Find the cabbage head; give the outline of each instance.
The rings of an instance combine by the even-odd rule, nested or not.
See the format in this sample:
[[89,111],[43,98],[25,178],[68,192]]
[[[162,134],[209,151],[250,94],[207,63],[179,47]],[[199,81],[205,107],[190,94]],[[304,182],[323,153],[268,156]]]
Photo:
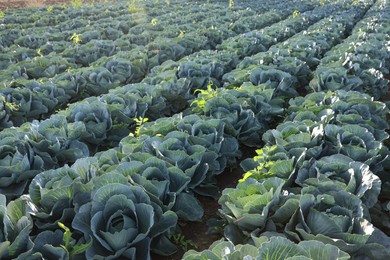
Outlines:
[[73,218],[75,213],[73,205],[74,187],[74,180],[80,176],[72,169],[66,166],[58,169],[45,171],[37,175],[32,181],[29,187],[29,205],[31,214],[36,218],[34,224],[41,230],[49,229],[54,230],[58,228],[58,220],[62,223],[70,222]]
[[261,231],[265,228],[268,220],[271,208],[275,205],[279,203],[282,193],[282,188],[285,183],[281,178],[270,178],[260,181],[250,178],[242,182],[235,188],[228,188],[224,190],[218,202],[221,206],[219,213],[225,221],[226,225],[224,228],[224,236],[230,241],[234,242],[235,244],[245,242],[252,232]]
[[[109,259],[116,259],[120,258],[133,259],[150,259],[150,252],[152,239],[161,235],[176,225],[177,217],[174,213],[170,212],[163,213],[154,210],[149,197],[140,187],[131,186],[119,183],[109,183],[98,188],[94,194],[90,202],[81,206],[72,223],[73,228],[82,232],[86,237],[91,236],[93,240],[93,244],[86,252],[86,258]],[[159,241],[164,241],[168,239],[164,238]]]
[[378,176],[371,172],[368,165],[358,162],[356,162],[347,156],[340,154],[334,154],[334,155],[323,157],[318,160],[313,160],[305,161],[302,166],[298,171],[295,183],[302,185],[310,185],[314,186],[327,181],[333,181],[333,185],[353,194],[362,200],[363,204],[370,208],[376,203],[381,189],[381,182]]
[[144,189],[154,203],[158,204],[164,211],[172,210],[177,214],[179,218],[188,221],[195,221],[200,220],[203,215],[203,208],[197,200],[192,194],[187,192],[187,187],[191,180],[191,176],[186,175],[181,169],[155,157],[151,157],[149,158],[145,156],[145,161],[143,162],[133,160],[129,162],[124,162],[114,171],[130,179],[132,183]]
[[389,238],[384,235],[380,241],[378,238],[378,231],[368,220],[363,217],[363,209],[361,200],[354,195],[346,191],[342,190],[337,191],[332,189],[332,184],[325,189],[318,189],[311,187],[304,188],[299,203],[299,208],[295,212],[285,227],[284,231],[288,238],[296,242],[316,240],[326,244],[333,245],[346,252],[352,256],[357,255],[388,255],[389,252],[384,245],[389,243]]
[[107,132],[111,129],[112,125],[112,121],[111,116],[106,104],[97,99],[92,98],[76,104],[69,109],[68,116],[68,121],[73,122],[73,128],[78,129],[78,133],[81,141],[87,142],[91,144],[98,145],[107,138]]
[[284,259],[310,259],[323,260],[336,259],[345,260],[350,259],[350,255],[335,246],[316,241],[303,241],[297,244],[281,236],[277,236],[269,238],[263,236],[254,238],[254,245],[248,244],[241,244],[235,245],[230,241],[219,240],[215,242],[207,249],[201,252],[197,252],[193,250],[186,252],[182,259],[187,260],[205,259],[216,260],[222,259],[231,260],[239,259],[252,260],[271,259],[269,260]]

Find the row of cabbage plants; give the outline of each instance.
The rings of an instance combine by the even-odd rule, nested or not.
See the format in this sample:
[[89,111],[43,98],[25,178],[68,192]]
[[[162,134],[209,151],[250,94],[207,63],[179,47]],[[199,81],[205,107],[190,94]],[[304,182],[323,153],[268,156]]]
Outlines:
[[[16,255],[30,259],[43,257],[66,258],[81,254],[88,258],[95,256],[109,258],[149,259],[149,250],[161,254],[171,254],[175,249],[169,239],[175,231],[177,219],[190,220],[200,219],[202,212],[201,206],[192,193],[217,197],[218,193],[213,178],[239,157],[239,142],[226,132],[227,125],[217,114],[212,116],[178,115],[170,118],[160,119],[151,124],[144,123],[133,136],[121,140],[119,148],[99,153],[94,156],[77,160],[73,165],[43,172],[35,176],[28,189],[28,194],[7,203],[4,195],[1,199],[6,233],[6,238],[3,245],[8,245],[8,249],[4,251],[4,256],[11,258]],[[319,34],[330,34],[328,26],[338,28],[333,20],[321,24],[324,31],[314,30]],[[299,247],[301,251],[312,252],[316,244],[301,243]],[[342,17],[364,13],[365,7],[359,10],[355,9],[348,13],[342,13]],[[327,246],[332,253],[335,248]],[[46,242],[49,246],[43,246]],[[342,256],[346,255],[338,252]]]
[[[389,44],[390,37],[388,33],[389,21],[390,19],[389,8],[384,2],[384,6],[379,6],[380,10],[374,10],[368,14],[366,18],[361,20],[358,25],[354,29],[353,35],[326,55],[317,69],[314,75],[314,79],[306,89],[315,91],[324,90],[336,90],[340,89],[347,90],[353,90],[370,94],[375,99],[379,99],[387,94],[388,82],[383,76],[389,74],[390,61]],[[378,11],[381,15],[371,15]]]
[[[67,50],[64,56],[68,58],[69,55],[77,55],[78,50],[87,43],[93,40],[103,40],[108,41],[113,40],[123,48],[132,44],[134,40],[141,41],[150,41],[149,38],[153,38],[172,35],[177,36],[180,31],[188,31],[196,29],[200,26],[208,28],[217,26],[221,27],[219,20],[223,19],[232,24],[224,26],[231,27],[234,31],[252,28],[256,28],[256,23],[249,23],[241,24],[241,20],[256,20],[247,16],[257,13],[264,13],[272,7],[277,10],[285,3],[272,3],[272,1],[263,1],[260,6],[251,10],[241,7],[229,8],[220,8],[222,4],[213,4],[187,3],[172,5],[162,9],[160,4],[153,3],[140,3],[139,10],[131,11],[120,15],[116,12],[116,16],[97,20],[86,19],[82,22],[78,21],[81,25],[79,29],[73,27],[66,29],[56,26],[51,26],[47,28],[38,28],[32,35],[19,28],[11,30],[9,28],[2,31],[3,37],[3,41],[7,41],[7,46],[13,44],[11,49],[3,48],[6,55],[2,58],[4,61],[2,66],[5,67],[7,60],[17,60],[40,56],[37,52],[39,47],[40,53],[45,55],[54,51],[58,53]],[[74,47],[69,40],[73,33],[79,35],[79,48]],[[92,43],[87,47],[82,49],[85,51],[94,46]],[[11,15],[14,16],[14,12],[5,16],[4,21]],[[178,11],[184,15],[178,17],[175,15]],[[162,30],[168,25],[172,30]],[[230,12],[230,16],[226,17],[226,12]],[[124,6],[118,3],[113,6]],[[133,40],[125,44],[123,41]],[[82,9],[91,9],[87,7]],[[85,64],[84,60],[81,64]],[[51,14],[49,13],[42,16]]]
[[[50,81],[41,83],[34,80],[26,81],[15,81],[7,88],[1,90],[3,104],[2,109],[2,128],[20,125],[24,122],[37,118],[43,118],[47,117],[60,107],[72,101],[94,95],[105,93],[110,89],[131,82],[138,82],[148,73],[149,69],[169,59],[175,60],[204,48],[213,48],[224,39],[237,33],[233,30],[224,29],[216,28],[208,31],[207,35],[202,35],[203,30],[198,30],[173,38],[158,38],[154,42],[147,44],[146,48],[135,48],[130,51],[122,51],[110,57],[104,57],[93,63],[92,67],[77,69],[73,71],[69,71],[56,75]],[[260,28],[277,21],[288,15],[286,10],[284,15],[273,12],[265,13],[255,26]],[[53,75],[58,72],[54,65],[48,62],[47,69]],[[32,71],[37,71],[41,74],[46,72],[42,67],[31,66]],[[244,27],[252,28],[250,20],[240,24]],[[292,13],[296,6],[292,5],[288,12]],[[307,9],[309,5],[302,5],[301,10]],[[255,17],[252,11],[250,15],[243,18]],[[65,69],[64,65],[57,68]],[[222,15],[221,24],[224,24]],[[4,103],[12,105],[7,107]],[[39,57],[36,62],[41,62]]]
[[[192,98],[190,94],[192,84],[190,79],[186,78],[174,79],[169,81],[157,80],[156,85],[144,84],[131,84],[113,91],[100,97],[92,97],[80,102],[71,105],[68,109],[57,114],[46,120],[27,123],[18,128],[7,128],[0,133],[4,153],[15,155],[4,159],[4,170],[8,179],[2,186],[2,194],[13,195],[19,195],[23,192],[31,177],[43,170],[55,168],[74,161],[78,158],[87,156],[96,152],[99,147],[108,147],[118,142],[137,127],[137,122],[142,122],[146,118],[153,120],[179,111],[186,107]],[[323,22],[313,28],[313,33],[317,33],[317,28],[324,26]],[[270,31],[279,28],[278,24],[270,27]],[[214,65],[214,60],[209,60],[210,67]],[[269,93],[264,97],[269,100]],[[11,165],[19,166],[11,169]],[[327,20],[329,26],[331,21]]]
[[[85,6],[81,8],[70,8],[70,12],[64,11],[63,15],[58,14],[59,8],[54,8],[51,13],[43,9],[19,9],[5,12],[2,25],[4,30],[1,33],[1,46],[5,49],[10,48],[16,44],[22,45],[21,47],[36,49],[42,46],[47,42],[57,44],[62,41],[67,41],[73,33],[80,35],[80,39],[84,41],[79,44],[87,43],[91,39],[104,39],[108,40],[110,35],[108,32],[103,33],[105,28],[110,28],[114,31],[120,30],[115,34],[124,34],[133,27],[144,23],[152,17],[164,17],[173,11],[174,8],[181,8],[176,5],[163,7],[156,5],[149,6],[141,5],[143,13],[133,13],[125,9],[126,12],[118,12],[117,8],[123,8],[123,5],[115,4],[111,10],[106,12],[101,12],[105,17],[96,18],[87,11],[92,10],[96,10],[96,8],[92,8]],[[52,13],[53,12],[56,17],[64,16],[62,24],[50,25],[43,27],[36,26],[33,24],[19,24],[21,23],[9,24],[5,23],[7,19],[19,19],[24,15],[24,17],[34,17],[34,14],[39,14],[43,18],[47,17],[51,20]],[[23,27],[34,28],[34,34],[28,31]],[[21,11],[29,14],[20,14]],[[82,34],[86,35],[81,38]]]
[[[373,100],[372,96],[362,93],[365,88],[372,94],[368,84],[360,92],[352,91],[347,87],[333,92],[321,90],[289,101],[290,106],[283,122],[274,129],[266,132],[262,138],[265,145],[255,158],[244,161],[242,166],[247,172],[236,188],[224,190],[219,202],[222,208],[219,210],[222,220],[210,223],[214,230],[222,231],[229,242],[220,240],[203,252],[189,251],[183,259],[198,259],[203,256],[212,259],[233,259],[245,256],[260,259],[271,256],[278,258],[305,257],[319,259],[350,259],[384,259],[390,256],[389,219],[386,215],[387,209],[389,184],[387,175],[389,150],[383,143],[388,137],[386,131],[389,127],[387,120],[389,110],[385,103]],[[389,33],[387,26],[372,27],[371,21],[388,23],[389,2],[385,1],[378,1],[365,18],[355,26],[351,37],[325,54],[323,65],[327,58],[337,52],[363,32],[369,31],[375,35]],[[387,57],[379,51],[377,56],[373,56],[371,47],[378,51],[384,45],[374,37],[364,37],[365,41],[359,41],[355,50],[350,50],[348,56],[365,56],[364,62],[360,59],[356,62],[367,70],[376,69],[378,63],[385,64]],[[357,71],[344,76],[341,82],[350,77],[359,77],[361,73]]]
[[[302,90],[309,82],[312,76],[312,71],[307,61],[320,60],[325,52],[342,40],[344,34],[348,33],[350,18],[346,19],[345,17],[354,17],[358,19],[363,15],[362,11],[369,7],[362,5],[360,11],[356,8],[346,12],[342,15],[323,20],[315,24],[303,33],[299,34],[284,42],[271,47],[269,51],[257,54],[244,60],[235,70],[223,76],[225,89],[201,93],[198,98],[193,102],[196,106],[194,110],[208,116],[217,116],[227,123],[230,135],[234,136],[242,143],[248,146],[259,146],[261,142],[261,134],[272,124],[282,116],[284,106],[288,98],[297,97]],[[304,51],[299,51],[297,47],[301,43],[310,43],[311,48],[307,47]],[[250,62],[255,64],[245,67]],[[280,53],[276,59],[275,53]],[[184,113],[191,113],[190,110]],[[312,70],[316,67],[312,65]]]
[[[195,14],[194,2],[180,2],[174,1],[168,4],[163,2],[147,1],[132,2],[127,3],[123,1],[116,1],[109,4],[103,3],[97,3],[93,8],[88,4],[77,7],[64,9],[58,6],[52,6],[52,8],[26,9],[20,9],[5,11],[3,16],[0,20],[2,28],[1,36],[2,47],[9,47],[17,42],[14,41],[22,42],[20,37],[46,37],[50,41],[66,40],[69,33],[86,34],[93,34],[93,28],[100,32],[102,27],[105,28],[120,29],[120,31],[126,32],[134,26],[138,26],[140,31],[142,26],[146,26],[145,21],[149,21],[154,18],[161,18],[159,23],[165,23],[182,20],[182,17],[175,17],[173,14],[177,11],[183,12],[187,14],[192,10]],[[202,14],[207,6],[212,13],[214,8],[222,7],[222,4],[214,3],[207,3],[203,0],[196,3],[199,7],[200,13],[193,17],[203,18],[207,18],[205,14]],[[37,19],[46,19],[50,20],[59,19],[62,23],[54,24],[50,24],[44,27],[31,23],[24,23],[20,20],[27,19]],[[267,12],[274,3],[266,0],[260,3],[264,6],[252,9],[261,12]],[[35,34],[31,34],[24,29],[35,28]],[[234,10],[242,10],[245,8],[235,6]],[[106,36],[100,35],[99,38]],[[88,40],[88,36],[85,41]]]
[[[64,30],[76,24],[88,25],[87,20],[95,21],[129,13],[128,4],[133,3],[145,10],[149,10],[159,4],[162,10],[164,5],[164,10],[154,13],[156,14],[165,12],[166,9],[168,12],[171,6],[176,6],[179,2],[171,0],[169,4],[161,2],[139,1],[122,1],[119,5],[112,2],[108,3],[97,3],[72,4],[45,6],[34,8],[23,8],[2,10],[4,14],[0,19],[3,28],[8,29],[16,28],[23,29],[35,27],[41,27],[48,28],[60,25],[59,29]],[[47,14],[40,16],[41,12],[47,12]],[[76,21],[72,19],[79,19]]]
[[[86,26],[81,30],[73,30],[63,31],[55,28],[45,31],[23,35],[14,41],[14,45],[9,48],[4,48],[1,67],[9,69],[1,73],[6,81],[14,77],[24,76],[31,79],[45,77],[52,78],[51,74],[45,73],[45,68],[59,63],[66,69],[89,65],[101,57],[106,56],[111,56],[120,51],[128,51],[139,46],[145,46],[156,38],[176,38],[181,32],[199,30],[199,35],[205,32],[200,30],[214,26],[218,29],[227,27],[231,23],[236,22],[240,15],[255,15],[255,11],[245,11],[216,8],[219,5],[197,5],[193,4],[189,6],[177,7],[166,14],[162,14],[152,17],[151,13],[160,7],[150,10],[141,17],[139,13],[124,15],[106,20],[99,20],[92,24]],[[19,75],[11,71],[24,69],[25,75]],[[33,73],[29,71],[36,67],[41,69],[41,73]],[[177,18],[172,15],[176,12],[180,12],[184,15]],[[209,11],[211,17],[218,17],[213,20],[204,14]],[[196,7],[201,13],[191,14]],[[13,62],[29,59],[11,66]],[[153,48],[149,47],[149,52],[158,47],[157,43]],[[6,36],[12,32],[3,32]],[[35,58],[32,63],[30,58]]]
[[[70,4],[46,6],[35,8],[29,8],[11,9],[3,10],[4,16],[0,17],[1,26],[5,29],[11,29],[15,28],[22,29],[26,29],[36,27],[40,30],[42,29],[49,29],[57,26],[62,31],[70,29],[80,28],[99,20],[109,19],[128,14],[129,12],[134,13],[150,13],[154,16],[169,12],[176,8],[179,8],[192,6],[193,2],[187,2],[171,0],[169,1],[161,1],[117,0],[116,1],[93,3],[95,2],[87,2],[80,5]],[[248,8],[255,9],[259,11],[267,11],[275,8],[275,5],[282,7],[283,2],[277,3],[267,0],[258,2],[254,2],[250,0],[236,2],[232,8]],[[200,5],[207,3],[216,4],[220,7],[225,8],[229,3],[222,1],[211,1],[199,0],[195,2]],[[41,12],[47,12],[43,16]],[[156,7],[160,8],[159,11]]]
[[[130,48],[134,48],[136,44],[145,45],[154,39],[160,37],[173,38],[180,34],[180,31],[192,31],[211,27],[213,26],[218,28],[225,27],[227,28],[230,23],[234,24],[239,18],[264,12],[255,10],[229,9],[220,9],[218,5],[208,4],[199,5],[193,4],[187,4],[183,6],[178,6],[155,16],[156,10],[161,9],[160,5],[142,14],[138,13],[131,13],[113,18],[99,20],[85,25],[78,30],[73,29],[67,30],[60,30],[55,27],[34,32],[34,36],[21,31],[21,36],[13,41],[13,45],[8,48],[3,48],[2,67],[10,66],[10,62],[14,62],[19,60],[51,54],[48,58],[53,58],[59,56],[65,58],[75,66],[88,66],[97,59],[96,55],[99,54],[99,48],[112,50],[109,54],[100,53],[101,56],[110,56],[121,50],[126,50]],[[77,44],[73,44],[73,42],[70,38],[74,35],[78,35]],[[180,12],[184,16],[177,17],[173,16],[176,12]],[[4,35],[7,36],[13,32],[5,30]],[[91,55],[89,59],[81,56],[85,52],[84,56]],[[10,41],[14,37],[6,37]],[[206,16],[207,11],[211,16]],[[217,17],[217,19],[212,20],[212,17]],[[200,12],[194,12],[195,8]],[[98,48],[96,45],[98,44],[102,45]]]
[[[387,245],[390,239],[372,224],[369,209],[376,204],[381,188],[381,180],[374,174],[382,170],[382,163],[388,155],[388,150],[383,144],[383,139],[389,136],[385,133],[387,108],[383,103],[372,101],[370,96],[356,92],[339,90],[338,92],[320,92],[293,99],[286,118],[276,129],[267,131],[263,136],[264,147],[258,151],[258,156],[241,164],[247,172],[242,182],[233,189],[225,189],[219,201],[221,208],[219,212],[222,220],[214,223],[213,229],[222,229],[224,236],[235,244],[250,243],[254,237],[267,236],[283,236],[297,243],[306,240],[315,240],[336,246],[354,257],[367,257],[371,259],[380,259],[389,255]],[[365,118],[368,112],[373,120]],[[287,254],[280,257],[294,256]]]

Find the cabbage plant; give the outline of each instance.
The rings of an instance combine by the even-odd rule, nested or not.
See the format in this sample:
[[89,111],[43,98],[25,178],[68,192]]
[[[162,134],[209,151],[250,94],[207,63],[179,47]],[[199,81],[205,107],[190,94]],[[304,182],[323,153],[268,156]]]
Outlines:
[[[210,88],[206,91],[202,91],[192,103],[192,112],[194,113],[221,120],[225,125],[225,133],[236,138],[242,143],[249,146],[257,146],[260,142],[260,135],[274,119],[274,117],[280,115],[283,110],[282,99],[275,97],[275,92],[271,89],[267,89],[268,82],[259,86],[255,86],[251,83],[247,83],[236,89],[216,90],[215,91]],[[188,110],[184,113],[190,113]]]
[[275,89],[275,95],[278,95],[288,97],[295,97],[299,95],[296,90],[298,86],[298,79],[294,76],[288,73],[281,70],[272,68],[268,69],[264,69],[259,66],[251,71],[250,76],[250,81],[255,85],[259,85],[262,83],[268,83],[267,88]]
[[316,121],[324,120],[329,123],[346,124],[358,124],[368,129],[378,140],[383,140],[387,138],[387,134],[382,131],[388,128],[388,123],[386,120],[386,115],[389,111],[385,103],[372,100],[371,96],[366,94],[354,91],[350,91],[338,90],[339,91],[317,92],[308,94],[304,97],[300,97],[290,100],[289,112],[285,120],[288,121],[296,120],[298,114],[301,113],[305,114],[312,113],[318,118]]
[[34,245],[30,236],[33,226],[33,222],[27,211],[26,203],[20,198],[16,200],[6,203],[6,197],[0,193],[0,258],[5,259],[15,259],[17,258],[24,259],[31,254]]
[[357,125],[346,125],[340,126],[329,124],[325,128],[325,133],[327,152],[329,154],[336,154],[338,153],[346,155],[356,161],[362,162],[370,166],[371,170],[378,172],[383,168],[382,163],[387,159],[389,152],[387,148],[383,143],[384,140],[376,140],[375,136],[367,128]]
[[313,160],[305,161],[302,166],[298,171],[295,182],[303,186],[310,185],[314,186],[319,183],[326,182],[331,180],[333,184],[350,193],[355,195],[363,201],[361,202],[369,208],[373,206],[377,201],[381,188],[381,182],[378,176],[371,172],[368,166],[362,163],[356,162],[349,157],[341,154],[335,154],[330,156],[325,156],[318,160]]
[[[121,152],[126,155],[123,161],[139,160],[144,161],[150,157],[156,157],[165,161],[168,165],[177,166],[190,179],[187,185],[189,189],[201,194],[209,196],[216,196],[217,189],[215,185],[214,175],[218,174],[226,167],[227,157],[222,154],[220,155],[215,151],[213,151],[213,147],[207,147],[207,140],[200,138],[193,140],[202,142],[197,145],[186,132],[173,131],[165,137],[142,137],[138,140],[129,138],[122,140],[121,145]],[[217,143],[210,143],[212,146]]]
[[82,232],[87,240],[92,237],[93,241],[92,246],[86,250],[86,257],[91,258],[96,257],[108,259],[115,259],[119,257],[123,257],[129,259],[150,259],[151,243],[156,251],[167,253],[175,248],[164,235],[176,226],[177,217],[174,213],[169,211],[164,213],[160,210],[158,206],[153,206],[149,197],[142,188],[118,183],[109,183],[96,189],[90,202],[81,206],[72,223],[73,228]]
[[261,231],[266,228],[271,208],[279,203],[282,193],[282,188],[285,183],[281,178],[270,178],[260,181],[249,178],[243,182],[239,183],[236,188],[228,188],[224,189],[218,202],[221,206],[219,213],[226,223],[224,225],[224,236],[235,244],[245,242],[250,236],[252,232]]
[[75,212],[73,204],[73,200],[75,189],[75,181],[79,176],[74,170],[68,167],[64,167],[55,170],[51,170],[40,173],[33,179],[29,187],[29,207],[30,213],[35,219],[34,224],[41,230],[46,230],[48,229],[53,230],[58,229],[58,222],[65,223],[69,222],[73,219]]
[[34,121],[30,124],[23,125],[31,132],[28,136],[28,141],[32,147],[35,154],[39,155],[45,163],[45,169],[51,168],[66,163],[71,163],[77,160],[78,158],[88,156],[90,152],[86,144],[78,140],[79,138],[78,128],[73,128],[73,125],[68,123],[65,116],[61,115],[57,115],[40,122]]
[[106,139],[107,133],[112,127],[112,121],[109,110],[107,108],[100,100],[96,99],[89,99],[91,100],[86,100],[75,105],[70,108],[69,115],[68,117],[70,122],[74,122],[73,125],[74,128],[79,130],[80,140],[88,142],[92,144],[97,145]]
[[160,206],[165,211],[172,210],[177,214],[180,219],[191,221],[200,220],[203,215],[203,208],[194,196],[186,191],[192,177],[188,175],[179,168],[155,157],[149,157],[145,156],[145,161],[133,161],[121,163],[114,172],[122,175],[128,177],[133,184],[142,188],[143,188],[153,202]]
[[336,190],[332,189],[333,185],[329,185],[328,188],[320,190],[309,186],[302,190],[302,195],[299,201],[299,207],[295,212],[285,227],[284,231],[288,238],[294,241],[315,240],[328,244],[333,245],[353,256],[372,256],[376,254],[381,256],[390,254],[385,245],[389,242],[389,238],[380,234],[380,233],[368,220],[363,217],[362,201],[354,195],[344,190]]
[[23,132],[18,132],[11,128],[5,130],[0,133],[0,192],[9,199],[22,194],[30,180],[44,168],[44,162],[42,158],[34,153],[33,149],[24,139],[25,137]]
[[335,246],[316,241],[303,241],[297,244],[296,244],[285,238],[280,236],[277,236],[269,238],[263,236],[261,237],[256,237],[254,245],[248,244],[241,244],[235,245],[229,241],[219,240],[215,242],[206,250],[199,252],[192,250],[185,253],[183,257],[184,260],[191,260],[207,258],[212,260],[225,259],[229,260],[240,259],[253,260],[268,259],[272,260],[281,259],[313,259],[324,260],[333,259],[331,260],[340,259],[346,260],[350,258],[349,254],[341,250]]

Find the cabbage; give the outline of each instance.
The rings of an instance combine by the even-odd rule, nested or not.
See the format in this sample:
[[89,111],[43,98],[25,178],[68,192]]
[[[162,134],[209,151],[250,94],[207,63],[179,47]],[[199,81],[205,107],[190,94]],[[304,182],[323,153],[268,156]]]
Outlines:
[[313,160],[305,161],[302,166],[298,171],[295,182],[302,186],[307,186],[305,185],[314,186],[321,185],[322,183],[332,181],[332,185],[340,187],[343,190],[355,195],[362,200],[363,204],[370,208],[376,203],[381,189],[381,182],[378,176],[377,176],[372,173],[367,165],[354,161],[349,157],[339,154],[323,157],[318,160]]
[[80,140],[88,142],[97,145],[101,143],[102,141],[107,139],[107,132],[111,129],[112,125],[112,121],[109,110],[107,108],[100,100],[96,99],[90,99],[80,103],[76,104],[70,108],[69,117],[69,121],[73,122],[73,127],[76,131],[76,134],[80,135]]
[[191,180],[191,177],[187,175],[179,168],[168,164],[164,161],[151,156],[143,162],[132,160],[134,161],[121,163],[114,172],[130,178],[131,182],[144,189],[154,203],[158,204],[164,211],[171,210],[175,212],[180,219],[191,221],[199,220],[203,215],[203,210],[199,202],[191,194],[187,194],[186,191],[187,186]]
[[166,136],[156,137],[142,136],[138,139],[129,137],[122,140],[120,146],[120,151],[129,158],[133,158],[137,153],[142,152],[162,159],[172,165],[176,165],[188,175],[192,180],[187,184],[189,188],[200,194],[208,196],[217,196],[218,192],[214,179],[215,175],[220,174],[228,165],[232,164],[238,155],[238,143],[234,138],[228,137],[224,137],[224,124],[220,121],[215,119],[211,120],[203,120],[196,116],[187,116],[182,118],[180,117],[170,125],[165,123],[171,118],[158,120],[157,123],[145,124],[145,130],[141,130],[141,134],[148,133],[158,133],[160,136],[167,132]]
[[292,241],[315,240],[328,244],[333,245],[353,256],[376,255],[388,255],[389,251],[383,246],[389,243],[389,238],[385,236],[380,240],[377,239],[380,234],[372,224],[363,217],[362,202],[354,195],[348,192],[342,190],[338,191],[331,189],[334,185],[330,185],[328,189],[321,191],[311,188],[303,189],[299,204],[299,209],[296,210],[289,222],[285,227],[285,232]]
[[[86,238],[90,235],[93,239],[93,243],[91,247],[86,250],[86,258],[101,257],[108,259],[114,259],[120,257],[124,257],[130,259],[140,259],[138,258],[150,259],[150,249],[154,239],[159,239],[165,242],[164,234],[176,225],[177,218],[175,214],[169,211],[165,213],[155,211],[148,196],[141,188],[117,183],[109,183],[97,189],[90,202],[81,206],[72,223],[73,228],[82,232]],[[172,248],[172,245],[168,243],[168,247]],[[160,244],[161,248],[164,249],[164,245]],[[165,244],[165,250],[168,250]]]
[[41,171],[44,165],[42,158],[35,154],[32,148],[24,139],[23,133],[18,133],[11,129],[3,130],[0,135],[0,193],[10,198],[15,196],[19,196],[23,193],[28,182],[40,171]]
[[6,203],[6,197],[2,194],[0,194],[0,257],[3,259],[11,259],[27,257],[30,253],[34,244],[29,236],[33,226],[32,220],[27,211],[26,203],[20,198],[7,204]]
[[322,260],[335,259],[341,259],[345,260],[350,258],[349,254],[341,250],[335,246],[316,241],[303,241],[298,244],[296,244],[285,238],[280,236],[268,238],[264,236],[255,238],[255,245],[248,244],[242,245],[235,245],[229,241],[219,240],[215,242],[207,249],[201,252],[197,252],[194,250],[190,250],[184,254],[183,259],[186,260],[193,260],[206,258],[211,260],[226,259],[230,260],[237,259],[244,259],[248,260],[261,259],[314,259]]
[[282,187],[285,183],[282,179],[276,178],[269,178],[260,182],[253,179],[248,179],[244,182],[239,183],[236,188],[228,188],[224,189],[218,202],[221,206],[219,213],[226,223],[224,226],[224,236],[235,244],[245,242],[244,238],[249,237],[251,233],[257,230],[261,230],[265,228],[269,215],[270,209],[279,202],[282,191]]
[[45,230],[49,229],[54,230],[58,228],[58,222],[65,223],[72,220],[75,214],[72,203],[74,194],[74,180],[80,176],[73,170],[67,167],[66,167],[55,170],[51,170],[40,173],[33,179],[29,187],[29,202],[30,214],[34,216],[35,220],[34,224],[41,230]]

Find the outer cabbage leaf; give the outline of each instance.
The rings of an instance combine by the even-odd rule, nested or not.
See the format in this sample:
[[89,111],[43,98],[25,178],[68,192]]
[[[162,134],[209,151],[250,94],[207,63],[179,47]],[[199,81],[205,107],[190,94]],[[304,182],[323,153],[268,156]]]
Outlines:
[[28,256],[31,252],[33,245],[34,245],[30,237],[30,233],[33,227],[33,223],[31,218],[27,211],[26,203],[23,199],[19,199],[12,201],[6,205],[6,197],[0,193],[0,258],[5,259],[14,259],[18,257],[22,258]]
[[35,237],[34,242],[34,247],[32,252],[33,254],[28,256],[28,259],[43,259],[47,258],[60,259],[69,259],[69,254],[68,250],[64,246],[64,234],[61,230],[51,231],[46,230],[40,233]]

